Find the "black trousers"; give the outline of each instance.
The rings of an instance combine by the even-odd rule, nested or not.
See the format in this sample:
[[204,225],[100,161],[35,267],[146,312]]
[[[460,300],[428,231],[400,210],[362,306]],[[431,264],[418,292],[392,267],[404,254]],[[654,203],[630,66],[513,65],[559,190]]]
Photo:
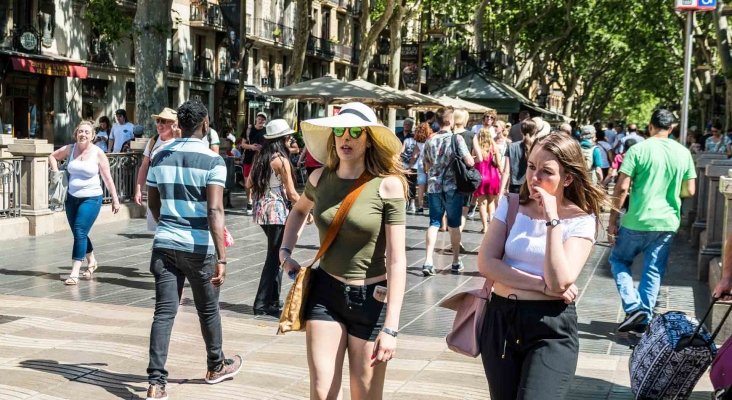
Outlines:
[[579,348],[576,310],[574,304],[567,305],[560,300],[535,301],[508,299],[494,294],[487,306],[480,346],[482,359],[489,386],[490,396],[492,400],[539,399],[555,400],[565,398],[576,370]]
[[409,199],[414,199],[416,198],[417,176],[416,170],[413,170],[406,174],[406,178],[408,183],[408,187]]
[[279,308],[279,304],[282,276],[279,259],[279,249],[282,243],[285,225],[260,225],[268,239],[267,252],[267,256],[263,267],[257,292],[253,306],[254,310],[265,310],[269,308]]

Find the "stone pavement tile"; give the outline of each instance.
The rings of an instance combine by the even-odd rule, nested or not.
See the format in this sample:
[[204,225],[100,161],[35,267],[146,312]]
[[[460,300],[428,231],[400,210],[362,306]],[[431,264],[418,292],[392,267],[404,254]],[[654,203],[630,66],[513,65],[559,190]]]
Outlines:
[[0,399],[6,399],[10,400],[14,399],[51,400],[64,400],[58,397],[47,395],[42,394],[34,390],[30,389],[25,389],[17,387],[0,384]]

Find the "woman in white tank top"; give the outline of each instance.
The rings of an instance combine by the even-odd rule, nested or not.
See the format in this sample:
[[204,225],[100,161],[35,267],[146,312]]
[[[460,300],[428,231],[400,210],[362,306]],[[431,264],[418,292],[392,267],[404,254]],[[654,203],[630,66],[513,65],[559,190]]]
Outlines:
[[119,211],[120,206],[114,183],[111,176],[109,162],[104,152],[93,144],[95,133],[93,123],[89,121],[83,121],[76,129],[74,133],[76,143],[64,146],[50,155],[48,159],[51,170],[58,171],[58,162],[67,159],[68,185],[68,192],[65,207],[67,218],[74,237],[74,242],[72,254],[72,270],[69,277],[63,282],[67,285],[78,285],[79,274],[83,261],[87,259],[87,269],[84,273],[84,277],[90,277],[98,267],[91,241],[88,236],[90,230],[100,211],[103,193],[100,181],[101,176],[112,197],[112,209],[115,214]]

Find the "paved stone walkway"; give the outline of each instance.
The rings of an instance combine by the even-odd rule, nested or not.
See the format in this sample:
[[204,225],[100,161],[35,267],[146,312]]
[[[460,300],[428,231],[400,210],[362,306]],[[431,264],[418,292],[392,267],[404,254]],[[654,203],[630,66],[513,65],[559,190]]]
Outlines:
[[[138,399],[146,389],[147,344],[154,300],[154,282],[148,270],[151,236],[145,232],[145,220],[132,220],[122,224],[95,225],[92,235],[100,267],[92,281],[82,280],[78,287],[65,287],[59,279],[68,273],[72,238],[68,232],[0,244],[0,399]],[[245,356],[244,370],[235,380],[211,387],[202,383],[205,355],[189,290],[184,291],[184,302],[175,326],[168,365],[171,372],[170,394],[176,399],[200,399],[211,398],[294,399],[307,398],[308,388],[303,334],[274,335],[276,323],[272,318],[251,316],[252,303],[266,251],[265,234],[239,211],[228,211],[227,225],[237,242],[228,254],[229,266],[221,297],[226,353],[240,352]],[[451,255],[442,253],[435,258],[438,275],[424,279],[420,273],[424,254],[426,216],[408,216],[408,285],[402,314],[398,358],[389,364],[386,389],[388,399],[488,399],[487,386],[480,362],[448,351],[443,340],[451,325],[453,312],[437,307],[438,302],[457,291],[481,286],[474,263],[480,238],[478,221],[469,221],[463,243],[470,252],[464,258],[466,269],[460,276],[449,273]],[[578,302],[581,356],[570,399],[631,399],[627,366],[631,338],[613,332],[623,315],[606,260],[609,249],[600,239],[578,281],[581,292]],[[710,292],[703,283],[695,281],[695,259],[682,234],[677,238],[658,310],[675,309],[699,315]],[[318,239],[314,227],[307,227],[294,256],[303,261],[314,255]],[[706,376],[698,386],[694,398],[708,399],[711,387]],[[437,249],[449,247],[448,234],[440,234]],[[290,285],[286,277],[283,298]]]

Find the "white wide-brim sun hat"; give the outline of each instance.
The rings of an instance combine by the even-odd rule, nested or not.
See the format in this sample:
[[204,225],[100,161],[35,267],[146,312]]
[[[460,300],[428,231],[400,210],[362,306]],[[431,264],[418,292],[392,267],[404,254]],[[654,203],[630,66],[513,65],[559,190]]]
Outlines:
[[322,164],[326,164],[329,152],[328,141],[332,133],[332,128],[368,127],[370,131],[370,140],[377,142],[395,156],[401,153],[402,144],[393,131],[379,123],[372,109],[362,103],[354,102],[343,105],[338,115],[334,116],[307,120],[301,123],[303,138],[308,151],[312,157]]

